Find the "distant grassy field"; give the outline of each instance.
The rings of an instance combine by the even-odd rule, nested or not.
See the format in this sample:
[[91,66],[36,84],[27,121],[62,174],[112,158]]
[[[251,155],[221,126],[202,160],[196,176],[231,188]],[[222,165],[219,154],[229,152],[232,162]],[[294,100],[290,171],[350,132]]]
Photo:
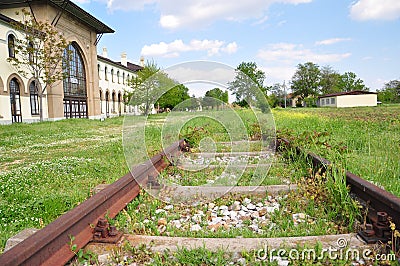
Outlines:
[[[90,196],[92,190],[97,184],[113,182],[128,171],[122,144],[122,134],[123,118],[119,117],[100,122],[92,120],[80,119],[30,124],[14,124],[0,127],[0,254],[7,239],[22,229],[32,227],[41,228],[65,212],[71,209]],[[384,106],[375,108],[329,109],[275,109],[273,113],[279,134],[295,140],[301,145],[345,166],[354,173],[362,177],[380,184],[393,193],[400,195],[400,106]],[[156,139],[160,136],[162,123],[165,114],[150,117],[154,124],[146,127],[147,149],[151,155],[161,149],[161,144]],[[142,125],[145,121],[143,117],[134,117],[132,121],[134,125]],[[252,130],[250,122],[247,129]]]
[[316,153],[342,166],[353,173],[378,185],[400,197],[400,105],[386,105],[388,106],[337,109],[333,108],[308,108],[286,109],[274,109],[273,112],[278,132],[278,135],[286,137],[294,141],[300,146]]

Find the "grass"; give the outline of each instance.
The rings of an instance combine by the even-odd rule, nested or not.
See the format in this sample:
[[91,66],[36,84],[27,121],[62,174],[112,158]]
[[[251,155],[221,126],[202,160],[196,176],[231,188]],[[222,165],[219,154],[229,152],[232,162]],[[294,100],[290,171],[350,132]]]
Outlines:
[[[129,165],[142,162],[162,148],[160,137],[163,131],[162,123],[167,118],[167,113],[149,117],[144,136],[146,146],[143,150],[143,141],[138,141],[145,122],[144,117],[131,117],[124,123],[122,118],[108,119],[104,122],[78,119],[30,124],[14,124],[0,127],[0,254],[9,237],[26,228],[32,227],[41,228],[59,216],[77,205],[91,195],[91,191],[97,184],[110,183],[127,173]],[[364,108],[332,109],[328,108],[275,109],[273,113],[279,134],[294,140],[300,145],[321,155],[367,180],[377,183],[396,195],[400,196],[400,122],[400,105]],[[257,127],[257,117],[249,111],[237,110],[244,125],[238,126],[245,129],[238,134],[226,135],[227,129],[236,128],[234,116],[222,116],[218,114],[213,118],[225,123],[210,123],[210,119],[202,124],[197,121],[198,127],[203,127],[209,132],[218,132],[221,140],[251,138],[260,137],[260,132],[268,132],[272,126],[267,117],[261,117],[262,128]],[[300,173],[291,167],[284,167],[286,161],[278,161],[283,167],[271,168],[270,173],[274,182],[292,175],[293,169],[297,176],[292,182],[307,174],[303,169]],[[185,124],[187,129],[196,127],[193,120],[189,123],[184,123],[186,114],[179,113],[172,119],[182,123],[178,132],[185,134],[181,127]],[[129,127],[129,132],[124,135],[124,146],[122,142],[123,125]],[[231,147],[219,146],[220,151],[231,151]],[[166,135],[167,141],[173,141],[173,134]],[[332,201],[337,206],[341,198]],[[124,152],[133,156],[125,158]],[[245,177],[242,184],[248,184]],[[255,151],[264,147],[254,147]]]
[[0,253],[7,239],[21,230],[30,227],[41,228],[65,212],[73,208],[90,196],[92,189],[100,183],[111,183],[128,172],[121,144],[121,130],[122,118],[115,118],[103,122],[79,119],[31,124],[16,124],[5,126],[0,126],[0,220]]
[[384,188],[395,195],[400,196],[400,105],[391,105],[387,106],[335,109],[337,108],[308,108],[286,109],[274,109],[273,112],[279,135],[290,139],[300,146],[332,161],[351,172]]

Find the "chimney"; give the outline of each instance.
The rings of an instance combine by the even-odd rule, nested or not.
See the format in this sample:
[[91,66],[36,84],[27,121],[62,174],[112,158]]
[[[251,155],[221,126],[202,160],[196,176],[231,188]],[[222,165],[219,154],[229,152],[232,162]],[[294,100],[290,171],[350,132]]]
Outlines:
[[127,55],[124,51],[121,55],[121,64],[126,67],[127,67],[127,62],[128,64],[127,59]]
[[104,58],[108,58],[108,52],[106,47],[103,47],[103,50],[102,55]]
[[144,67],[145,63],[144,62],[144,58],[142,55],[140,58],[140,66]]

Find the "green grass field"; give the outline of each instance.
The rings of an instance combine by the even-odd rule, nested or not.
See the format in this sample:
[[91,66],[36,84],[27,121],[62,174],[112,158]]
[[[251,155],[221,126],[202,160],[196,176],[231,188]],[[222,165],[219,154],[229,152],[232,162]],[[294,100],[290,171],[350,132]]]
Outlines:
[[275,109],[273,112],[279,135],[290,139],[300,146],[328,159],[353,173],[382,187],[400,197],[400,105],[389,105],[388,106],[357,108],[345,108],[341,109],[323,108]]
[[[9,237],[26,228],[32,227],[41,228],[89,197],[93,188],[100,183],[111,183],[126,173],[128,169],[122,144],[122,135],[123,117],[104,120],[104,122],[78,119],[30,124],[14,124],[0,127],[0,254]],[[400,195],[400,105],[368,108],[334,109],[275,109],[273,113],[279,134],[294,140],[301,145],[345,167],[353,173],[383,186],[391,192]],[[158,139],[161,133],[162,120],[165,114],[150,117],[152,122],[146,129],[146,148],[151,156],[162,148]],[[135,125],[143,125],[144,117],[133,117],[131,122]],[[257,131],[249,122],[246,129]],[[141,148],[140,143],[136,143],[136,148]]]

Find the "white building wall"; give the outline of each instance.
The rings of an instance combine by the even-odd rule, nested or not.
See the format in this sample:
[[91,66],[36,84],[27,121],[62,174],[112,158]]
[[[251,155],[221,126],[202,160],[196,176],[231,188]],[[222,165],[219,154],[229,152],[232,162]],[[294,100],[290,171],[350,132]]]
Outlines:
[[361,94],[359,95],[346,95],[338,96],[337,99],[337,107],[351,107],[372,106],[377,106],[377,94]]
[[[20,96],[21,102],[22,122],[35,122],[40,120],[39,115],[31,115],[30,97],[29,90],[29,77],[25,77],[17,73],[17,70],[6,60],[9,56],[8,45],[8,37],[11,33],[17,38],[22,38],[21,34],[10,27],[7,23],[0,21],[0,77],[3,88],[0,88],[0,124],[8,124],[12,123],[11,108],[10,101],[9,86],[8,81],[11,76],[16,75],[23,82],[20,85]],[[48,109],[46,97],[46,91],[43,100],[43,118],[48,119]],[[11,11],[10,16],[15,15],[14,11]]]
[[[127,106],[125,107],[123,96],[132,89],[129,87],[128,80],[129,80],[136,75],[136,73],[125,68],[121,67],[99,58],[98,62],[99,82],[99,86],[102,93],[101,105],[102,115],[110,117],[117,116],[119,115],[118,108],[118,94],[120,93],[122,97],[121,102],[121,115],[125,114],[138,115],[143,114],[138,107]],[[106,108],[106,99],[105,99],[107,91],[109,92],[109,112],[107,115]],[[115,112],[112,112],[113,107],[112,96],[113,91],[115,94]],[[103,53],[103,57],[107,56]],[[119,73],[119,80],[118,77],[118,71]]]

